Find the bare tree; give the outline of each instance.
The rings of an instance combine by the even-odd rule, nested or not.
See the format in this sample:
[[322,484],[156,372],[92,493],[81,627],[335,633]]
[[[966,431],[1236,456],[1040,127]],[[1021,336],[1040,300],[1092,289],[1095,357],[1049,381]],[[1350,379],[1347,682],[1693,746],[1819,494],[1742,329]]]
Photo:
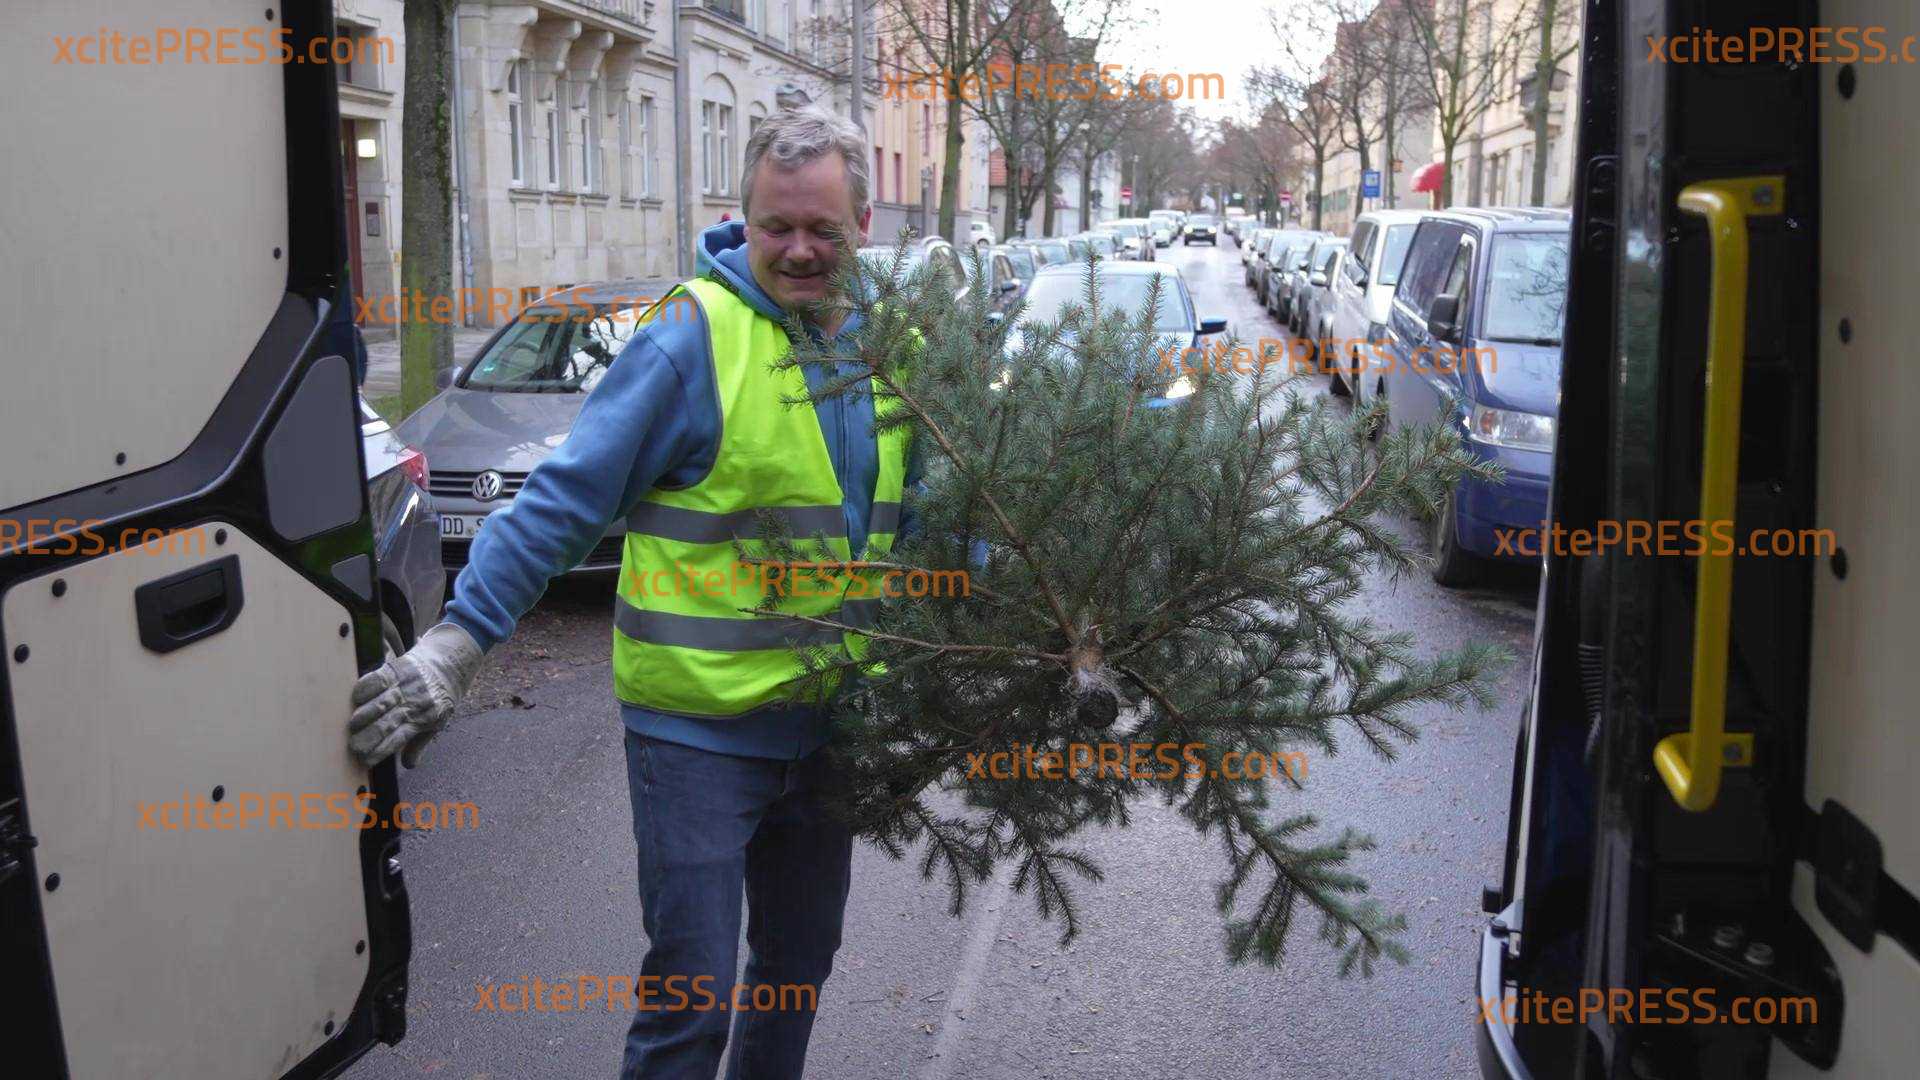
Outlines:
[[1453,165],[1457,147],[1474,124],[1501,95],[1501,74],[1516,55],[1528,23],[1524,4],[1504,13],[1492,0],[1382,0],[1382,5],[1394,5],[1425,80],[1418,88],[1424,104],[1432,109],[1436,134],[1442,146],[1441,202],[1449,205],[1453,200]]
[[1533,100],[1529,116],[1534,142],[1531,182],[1531,205],[1544,205],[1546,200],[1546,181],[1549,159],[1549,118],[1551,95],[1561,62],[1579,51],[1581,6],[1571,0],[1534,0]]
[[[880,27],[886,38],[913,43],[907,60],[895,59],[890,68],[899,75],[933,76],[936,83],[945,83],[938,95],[945,119],[944,151],[937,231],[939,235],[954,238],[965,138],[962,121],[965,104],[954,88],[965,80],[982,78],[986,61],[997,47],[985,9],[1004,0],[880,0],[888,9]],[[918,70],[901,70],[923,64]],[[889,65],[882,61],[883,76]]]
[[1249,177],[1251,187],[1261,192],[1262,222],[1271,225],[1279,204],[1278,197],[1297,161],[1300,137],[1279,117],[1277,106],[1269,106],[1254,125],[1244,126],[1229,120],[1221,125],[1219,155],[1234,175]]
[[1324,78],[1309,82],[1276,67],[1256,67],[1248,74],[1247,85],[1282,124],[1296,135],[1311,179],[1312,228],[1319,230],[1322,219],[1322,191],[1326,162],[1338,147],[1342,121],[1338,104]]
[[1133,183],[1136,207],[1156,208],[1163,196],[1171,193],[1178,182],[1195,172],[1197,135],[1193,113],[1178,109],[1169,101],[1163,99],[1151,103],[1134,114],[1130,127],[1122,139],[1123,151],[1133,163]]
[[[403,295],[440,297],[452,294],[451,106],[450,101],[452,61],[450,14],[452,0],[406,0],[402,18],[406,35],[402,140],[402,277]],[[452,366],[452,332],[445,320],[414,318],[403,321],[399,333],[401,356],[401,412],[409,415],[436,394],[436,373]]]

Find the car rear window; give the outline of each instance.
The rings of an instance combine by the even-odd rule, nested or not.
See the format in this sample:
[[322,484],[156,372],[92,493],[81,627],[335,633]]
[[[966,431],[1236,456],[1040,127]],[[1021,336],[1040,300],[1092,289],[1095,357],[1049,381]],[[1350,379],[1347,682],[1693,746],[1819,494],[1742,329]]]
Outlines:
[[498,392],[588,393],[599,381],[640,325],[640,309],[589,309],[584,306],[529,308],[475,361],[462,384],[465,388]]
[[1391,226],[1386,233],[1384,248],[1379,260],[1375,280],[1381,285],[1397,285],[1417,224]]

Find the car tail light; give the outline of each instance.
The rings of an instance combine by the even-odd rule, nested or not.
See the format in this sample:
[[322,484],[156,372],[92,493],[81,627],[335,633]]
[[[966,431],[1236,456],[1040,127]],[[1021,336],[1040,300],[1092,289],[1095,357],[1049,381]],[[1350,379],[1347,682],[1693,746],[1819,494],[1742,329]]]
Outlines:
[[415,485],[424,490],[429,487],[429,471],[427,458],[420,449],[407,445],[400,455],[397,464]]

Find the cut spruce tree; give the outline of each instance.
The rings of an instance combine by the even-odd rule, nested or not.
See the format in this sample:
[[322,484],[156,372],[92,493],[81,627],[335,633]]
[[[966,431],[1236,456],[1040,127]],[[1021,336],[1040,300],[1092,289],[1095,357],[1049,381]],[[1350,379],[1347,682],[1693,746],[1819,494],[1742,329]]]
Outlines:
[[[862,315],[858,360],[830,354],[793,322],[793,351],[777,366],[829,365],[818,397],[873,392],[882,426],[910,425],[923,482],[907,496],[917,527],[872,568],[968,574],[965,595],[890,598],[872,625],[813,619],[860,633],[866,654],[853,662],[811,655],[799,693],[831,698],[840,714],[834,749],[851,773],[846,807],[864,837],[949,883],[954,914],[1002,862],[1017,863],[1012,883],[1073,939],[1084,916],[1074,889],[1103,872],[1076,847],[1089,826],[1126,826],[1140,799],[1158,797],[1220,846],[1227,867],[1216,893],[1229,958],[1278,964],[1301,916],[1342,953],[1341,973],[1406,954],[1396,938],[1406,922],[1371,899],[1353,861],[1373,841],[1348,829],[1328,836],[1308,807],[1310,789],[1293,774],[1248,779],[1222,757],[1332,755],[1356,740],[1389,760],[1417,734],[1409,717],[1422,706],[1489,707],[1488,673],[1503,657],[1480,644],[1424,658],[1411,639],[1353,611],[1370,572],[1402,573],[1422,559],[1387,521],[1434,512],[1462,472],[1499,473],[1470,460],[1449,430],[1397,430],[1369,441],[1380,415],[1328,403],[1314,382],[1236,346],[1186,355],[1190,338],[1155,329],[1180,298],[1156,283],[1142,307],[1106,298],[1118,282],[1090,262],[1083,270],[1084,299],[1047,323],[991,316],[984,288],[961,296],[932,259],[908,274],[908,237],[889,259],[844,257],[836,301]],[[741,548],[742,558],[804,561],[809,551],[765,520],[769,541]],[[1104,743],[1179,747],[1120,764],[1072,748]],[[986,755],[1011,751],[1022,761],[982,768]]]

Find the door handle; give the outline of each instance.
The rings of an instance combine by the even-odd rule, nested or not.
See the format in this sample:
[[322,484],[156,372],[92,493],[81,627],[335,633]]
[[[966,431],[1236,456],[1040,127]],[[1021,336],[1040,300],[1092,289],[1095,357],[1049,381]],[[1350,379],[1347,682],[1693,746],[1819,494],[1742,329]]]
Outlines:
[[[1680,210],[1705,218],[1711,243],[1704,444],[1699,517],[1704,522],[1732,520],[1735,511],[1750,256],[1748,218],[1780,215],[1784,198],[1784,175],[1713,180],[1689,185],[1678,196]],[[1654,765],[1678,805],[1689,811],[1705,811],[1716,803],[1724,767],[1749,767],[1755,744],[1751,733],[1729,734],[1724,731],[1731,602],[1732,554],[1702,553],[1697,580],[1689,731],[1661,738],[1654,750]]]
[[141,644],[156,653],[167,653],[217,633],[233,624],[243,605],[244,597],[238,555],[230,555],[139,586],[134,593],[136,620]]

